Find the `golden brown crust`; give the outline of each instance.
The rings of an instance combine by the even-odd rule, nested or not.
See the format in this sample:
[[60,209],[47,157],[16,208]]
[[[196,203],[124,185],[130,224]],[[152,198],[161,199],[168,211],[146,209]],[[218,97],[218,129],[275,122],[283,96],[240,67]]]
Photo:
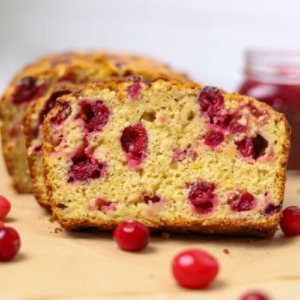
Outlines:
[[[153,226],[149,225],[148,228],[152,231],[164,231],[176,233],[189,234],[216,236],[243,237],[248,237],[261,238],[268,239],[273,237],[276,232],[278,228],[278,223],[275,219],[272,223],[264,224],[247,224],[239,225],[234,222],[225,222],[221,224],[204,225],[200,224],[191,225],[189,224],[178,223],[166,224],[157,226]],[[89,221],[90,220],[81,220],[71,221],[67,219],[56,217],[57,220],[64,229],[72,231],[88,229],[94,229],[104,231],[112,230],[119,224],[113,222],[104,224],[99,225]]]

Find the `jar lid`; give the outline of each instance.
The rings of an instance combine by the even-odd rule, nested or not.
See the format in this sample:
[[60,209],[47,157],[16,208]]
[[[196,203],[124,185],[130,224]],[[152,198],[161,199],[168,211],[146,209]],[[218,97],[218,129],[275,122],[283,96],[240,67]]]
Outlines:
[[245,54],[245,74],[249,77],[257,79],[264,81],[271,81],[290,84],[300,83],[300,50],[268,50],[248,49]]

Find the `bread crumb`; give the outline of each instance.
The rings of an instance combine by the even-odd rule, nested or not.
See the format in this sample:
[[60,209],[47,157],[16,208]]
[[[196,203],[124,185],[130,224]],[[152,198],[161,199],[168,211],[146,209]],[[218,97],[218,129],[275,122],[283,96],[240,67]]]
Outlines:
[[229,250],[226,248],[224,250],[223,248],[223,253],[228,254],[230,254]]
[[58,227],[56,228],[55,228],[54,232],[57,233],[62,232],[62,228]]
[[52,217],[49,217],[49,221],[52,223],[56,221],[55,220],[54,216],[50,216]]

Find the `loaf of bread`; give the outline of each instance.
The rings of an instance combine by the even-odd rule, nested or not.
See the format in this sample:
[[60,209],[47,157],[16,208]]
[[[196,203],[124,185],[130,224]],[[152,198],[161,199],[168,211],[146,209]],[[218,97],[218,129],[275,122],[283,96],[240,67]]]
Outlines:
[[286,176],[285,171],[288,157],[290,128],[283,115],[274,111],[268,106],[249,97],[226,93],[214,87],[205,87],[189,83],[181,83],[161,79],[150,82],[137,77],[133,80],[116,83],[95,84],[84,87],[81,91],[60,97],[56,106],[48,115],[43,124],[43,156],[47,193],[55,218],[65,228],[71,230],[86,228],[111,229],[124,220],[135,219],[154,230],[161,230],[261,237],[270,237],[274,235],[280,218]]
[[[130,55],[99,52],[92,52],[88,53],[70,53],[45,57],[38,61],[26,67],[16,76],[3,94],[0,105],[1,127],[1,132],[3,151],[6,164],[9,174],[12,176],[14,188],[20,193],[29,193],[33,191],[26,158],[25,140],[23,130],[24,116],[28,108],[33,105],[42,98],[45,103],[50,96],[53,86],[57,83],[66,83],[81,84],[89,82],[99,82],[103,80],[122,78],[135,74],[142,75],[149,79],[160,77],[169,77],[176,80],[183,81],[189,80],[184,74],[174,71],[163,64],[147,58]],[[31,127],[24,130],[29,135],[27,144],[30,148],[31,143],[32,131],[37,131],[36,126]],[[33,124],[38,117],[39,113],[38,110],[26,124]],[[44,197],[40,189],[37,188],[34,192],[35,196],[39,199]],[[29,149],[30,162],[34,164],[34,155]],[[30,174],[37,174],[33,169]],[[36,188],[42,185],[35,184]],[[37,180],[34,175],[33,181]]]

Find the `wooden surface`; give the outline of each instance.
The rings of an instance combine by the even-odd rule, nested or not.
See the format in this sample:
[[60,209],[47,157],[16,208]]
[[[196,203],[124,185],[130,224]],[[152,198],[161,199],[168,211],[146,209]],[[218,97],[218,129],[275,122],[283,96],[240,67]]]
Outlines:
[[[279,230],[273,240],[263,240],[178,237],[171,235],[169,239],[163,239],[158,236],[153,237],[148,248],[139,253],[130,253],[119,250],[109,233],[71,233],[59,230],[59,224],[49,222],[50,215],[40,208],[31,195],[17,195],[10,186],[10,181],[1,160],[2,178],[0,184],[0,193],[10,199],[13,206],[9,216],[5,221],[6,225],[17,229],[22,239],[21,251],[13,261],[6,263],[0,263],[0,299],[55,300],[80,299],[84,300],[99,299],[139,299],[143,300],[178,299],[231,299],[238,299],[242,293],[252,289],[264,291],[273,299],[299,299],[300,285],[300,237],[292,238],[284,237]],[[188,247],[198,247],[206,250],[215,256],[220,264],[220,273],[209,289],[202,291],[188,291],[177,286],[170,272],[170,262],[176,253]],[[290,173],[287,178],[285,205],[300,205],[300,173]],[[229,254],[225,253],[228,248]]]

